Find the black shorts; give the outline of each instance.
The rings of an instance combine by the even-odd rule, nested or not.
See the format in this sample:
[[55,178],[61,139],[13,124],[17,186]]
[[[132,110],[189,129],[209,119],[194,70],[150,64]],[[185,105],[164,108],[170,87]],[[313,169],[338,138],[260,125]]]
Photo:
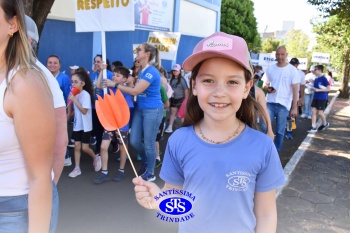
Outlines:
[[[119,135],[118,131],[107,131],[105,130],[102,136],[102,140],[110,140],[117,141],[119,145],[122,145],[123,143]],[[120,130],[120,133],[122,137],[125,144],[126,146],[128,143],[128,131],[124,131]]]
[[328,100],[316,100],[314,99],[311,104],[311,107],[316,108],[318,110],[325,110]]
[[163,117],[161,122],[159,126],[158,132],[156,138],[156,142],[159,142],[165,129],[165,123],[164,125],[165,121],[165,117]]
[[81,142],[85,144],[89,144],[90,142],[91,137],[91,133],[92,131],[85,132],[82,130],[80,131],[73,131],[72,135],[72,139],[73,138],[75,142]]
[[175,108],[180,108],[182,104],[182,103],[184,100],[184,98],[177,99],[173,98],[170,98],[170,107]]

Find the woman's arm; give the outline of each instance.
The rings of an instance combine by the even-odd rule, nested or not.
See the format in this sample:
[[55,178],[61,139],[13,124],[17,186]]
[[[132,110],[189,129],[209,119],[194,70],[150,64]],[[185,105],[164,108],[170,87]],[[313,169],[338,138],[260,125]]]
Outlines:
[[55,142],[56,129],[55,128],[55,115],[51,92],[50,94],[43,82],[39,79],[36,71],[31,70],[23,74],[17,73],[11,82],[11,86],[5,95],[4,108],[7,114],[13,118],[16,132],[24,157],[29,185],[28,203],[29,219],[29,226],[28,233],[48,232],[49,228],[52,205],[52,185],[51,174]]
[[96,87],[100,89],[103,89],[102,84],[103,71],[102,70],[99,74],[96,84]]
[[254,211],[256,218],[256,227],[255,232],[258,233],[271,233],[276,232],[277,224],[277,220],[276,197],[276,193],[275,189],[267,192],[257,192],[255,193],[254,202]]
[[273,141],[274,139],[274,134],[272,130],[272,127],[270,118],[269,113],[267,109],[267,106],[265,97],[264,93],[260,88],[256,88],[256,85],[255,88],[255,93],[257,102],[261,105],[267,117],[267,127],[268,129],[267,134]]
[[66,152],[66,150],[68,142],[67,127],[66,114],[66,109],[65,107],[61,107],[59,108],[55,108],[56,128],[56,139],[54,155],[53,167],[55,184],[57,184],[62,172],[64,165],[64,160]]
[[170,107],[170,103],[168,99],[167,101],[163,102],[164,106],[164,109],[168,109]]
[[133,183],[135,184],[135,189],[134,187],[137,202],[143,207],[147,209],[159,210],[159,206],[160,200],[156,200],[155,196],[156,196],[161,192],[167,190],[176,189],[180,190],[183,188],[180,186],[175,186],[168,183],[165,183],[163,189],[160,189],[155,183],[151,182],[144,181],[141,177],[138,177],[133,179]]
[[[122,85],[118,85],[118,89],[123,92],[134,96],[143,93],[150,85],[150,83],[144,80],[139,80],[134,87],[130,87]],[[116,82],[106,79],[104,80],[103,81],[103,87],[115,87]]]

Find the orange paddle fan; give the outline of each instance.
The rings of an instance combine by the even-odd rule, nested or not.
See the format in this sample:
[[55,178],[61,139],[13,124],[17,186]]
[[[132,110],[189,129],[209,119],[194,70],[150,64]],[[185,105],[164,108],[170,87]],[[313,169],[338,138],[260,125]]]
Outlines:
[[105,94],[103,98],[97,94],[98,100],[95,101],[96,112],[99,120],[101,124],[105,129],[109,131],[113,131],[117,130],[120,137],[122,141],[124,147],[135,174],[137,178],[138,176],[134,166],[119,129],[123,127],[128,124],[130,117],[130,111],[127,103],[122,93],[118,89],[115,94],[111,89],[109,94]]

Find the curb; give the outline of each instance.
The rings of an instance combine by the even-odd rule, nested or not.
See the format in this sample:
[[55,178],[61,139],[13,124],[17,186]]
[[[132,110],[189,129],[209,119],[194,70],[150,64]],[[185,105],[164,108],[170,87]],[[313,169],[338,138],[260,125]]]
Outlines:
[[[312,141],[315,135],[315,133],[309,133],[307,136],[298,148],[298,149],[293,155],[289,161],[284,168],[284,175],[286,179],[286,182],[282,185],[277,188],[276,193],[276,199],[279,197],[285,187],[289,184],[290,180],[290,177],[296,167],[296,166],[300,160],[303,156],[305,152],[308,148]],[[335,95],[332,99],[330,103],[324,112],[324,113],[327,117],[335,101],[338,97],[340,93],[338,90]],[[317,123],[317,127],[318,126],[322,123],[321,119],[319,119]]]

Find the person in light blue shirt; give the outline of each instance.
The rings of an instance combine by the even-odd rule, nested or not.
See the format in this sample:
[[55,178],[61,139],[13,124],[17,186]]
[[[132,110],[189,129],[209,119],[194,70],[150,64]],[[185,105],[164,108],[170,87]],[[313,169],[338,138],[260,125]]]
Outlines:
[[210,233],[239,233],[276,232],[277,222],[276,197],[276,188],[285,182],[283,170],[276,148],[272,139],[262,132],[256,131],[259,127],[256,122],[257,115],[261,116],[266,125],[267,115],[262,106],[249,95],[249,91],[253,83],[252,79],[253,73],[249,52],[246,43],[243,38],[220,32],[217,32],[197,44],[192,55],[183,62],[184,69],[192,71],[191,85],[189,93],[184,122],[182,127],[174,132],[168,141],[160,176],[165,182],[164,188],[160,189],[156,184],[142,180],[140,177],[134,179],[136,199],[142,207],[158,211],[156,216],[160,221],[173,222],[179,222],[179,233],[201,232]]
[[[141,65],[141,69],[139,72],[139,80],[133,88],[115,83],[115,88],[120,90],[125,93],[136,96],[136,100],[130,137],[130,143],[135,149],[141,157],[143,162],[139,171],[144,180],[153,181],[157,178],[154,175],[156,152],[156,137],[163,114],[163,103],[161,100],[160,87],[161,83],[161,79],[159,71],[160,65],[160,58],[158,49],[152,45],[147,43],[142,43],[137,49],[137,54],[136,59]],[[109,87],[112,87],[114,83],[106,81]],[[151,61],[155,58],[156,64],[151,65]]]
[[48,69],[56,79],[59,84],[61,91],[62,89],[64,99],[67,106],[67,100],[68,96],[71,91],[71,81],[69,77],[64,73],[60,72],[61,65],[60,60],[60,58],[56,55],[50,55],[47,59],[47,67]]

